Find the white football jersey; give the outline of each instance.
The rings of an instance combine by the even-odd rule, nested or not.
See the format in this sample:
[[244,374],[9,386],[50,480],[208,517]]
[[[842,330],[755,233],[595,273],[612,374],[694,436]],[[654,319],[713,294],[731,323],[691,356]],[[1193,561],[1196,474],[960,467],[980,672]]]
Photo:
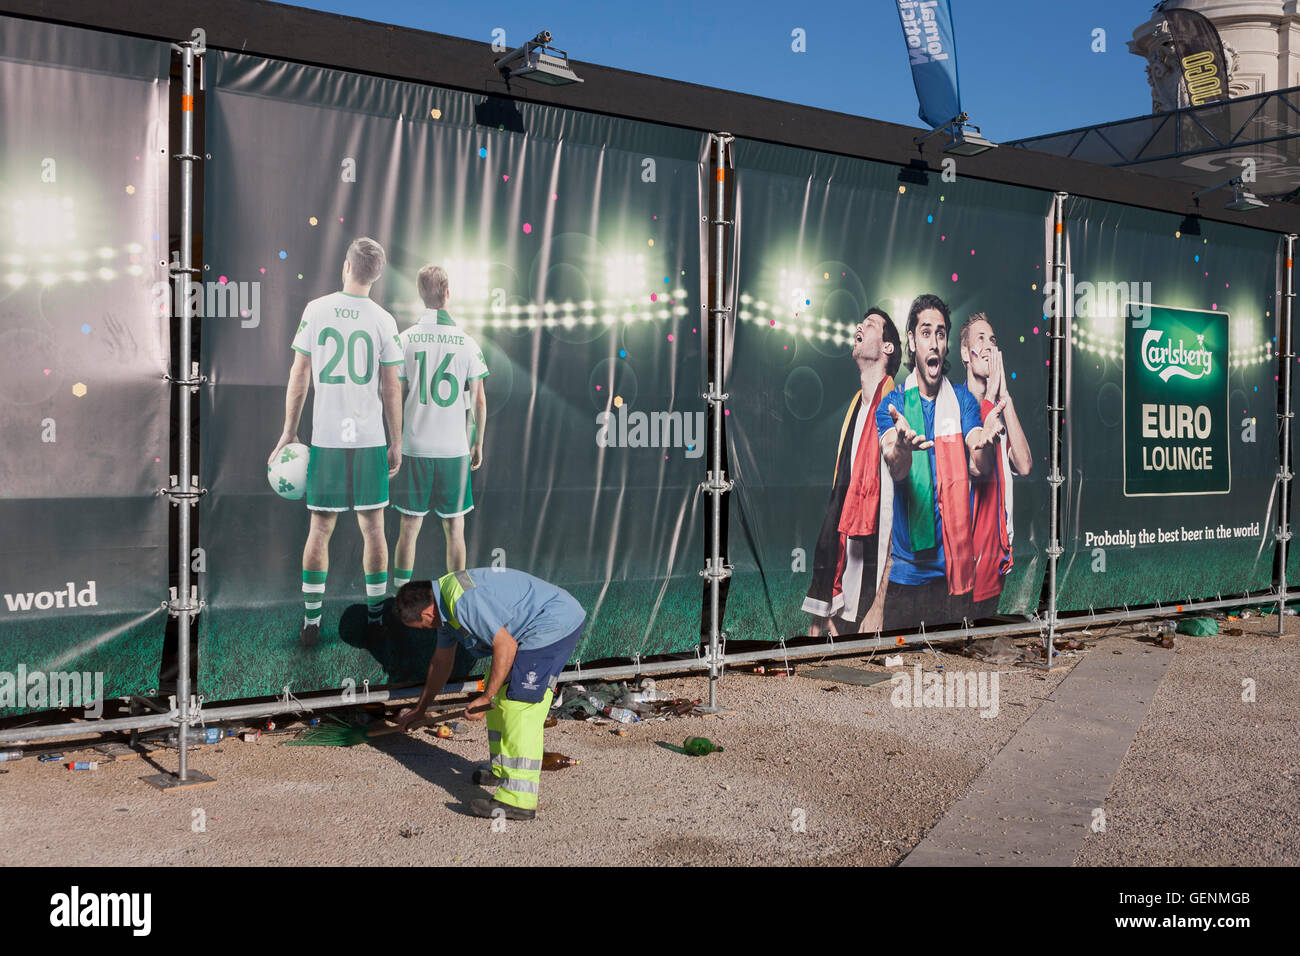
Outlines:
[[395,318],[368,297],[337,292],[313,300],[306,306],[292,348],[311,357],[314,396],[311,444],[322,448],[360,448],[386,445],[379,367],[401,365],[402,357]]
[[399,335],[404,360],[403,372],[407,387],[403,419],[403,454],[415,457],[443,458],[460,457],[470,454],[465,413],[468,403],[467,384],[489,374],[480,347],[473,337],[456,325],[446,311],[429,309],[423,313],[417,323]]

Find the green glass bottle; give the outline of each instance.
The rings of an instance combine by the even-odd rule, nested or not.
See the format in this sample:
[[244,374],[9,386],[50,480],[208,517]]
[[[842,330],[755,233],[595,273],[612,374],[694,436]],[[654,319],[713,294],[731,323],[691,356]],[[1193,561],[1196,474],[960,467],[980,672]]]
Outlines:
[[690,737],[685,740],[682,748],[691,754],[701,756],[706,755],[715,751],[722,752],[724,748],[715,744],[709,739],[705,737]]

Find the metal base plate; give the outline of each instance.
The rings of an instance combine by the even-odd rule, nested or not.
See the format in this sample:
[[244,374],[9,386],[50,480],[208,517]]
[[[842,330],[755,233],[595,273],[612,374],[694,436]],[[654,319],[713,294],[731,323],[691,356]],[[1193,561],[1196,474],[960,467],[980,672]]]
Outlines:
[[176,774],[166,772],[139,778],[144,782],[164,792],[174,792],[209,785],[217,783],[215,778],[194,770],[188,770],[187,777],[183,782]]

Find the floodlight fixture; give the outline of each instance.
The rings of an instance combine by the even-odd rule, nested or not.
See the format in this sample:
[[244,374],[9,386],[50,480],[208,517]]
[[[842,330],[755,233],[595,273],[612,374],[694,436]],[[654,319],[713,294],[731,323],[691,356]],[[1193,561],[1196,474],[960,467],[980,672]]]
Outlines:
[[913,139],[919,149],[923,149],[925,141],[942,132],[949,132],[950,138],[943,148],[944,153],[959,156],[974,156],[995,148],[998,146],[981,135],[979,127],[969,123],[968,113],[961,112],[952,121]]
[[541,31],[534,38],[497,61],[495,65],[508,84],[513,76],[552,86],[560,86],[584,82],[570,67],[566,52],[549,48],[553,36],[547,31]]
[[1234,177],[1221,183],[1208,187],[1193,194],[1193,198],[1198,201],[1200,197],[1216,190],[1231,186],[1233,191],[1233,197],[1223,205],[1225,209],[1238,212],[1248,212],[1256,209],[1267,208],[1269,204],[1258,199],[1253,192],[1247,189],[1241,177]]

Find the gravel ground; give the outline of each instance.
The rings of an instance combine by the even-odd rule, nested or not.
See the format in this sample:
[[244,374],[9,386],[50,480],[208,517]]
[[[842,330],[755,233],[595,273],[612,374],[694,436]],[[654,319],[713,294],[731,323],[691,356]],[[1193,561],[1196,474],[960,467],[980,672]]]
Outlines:
[[[1276,636],[1276,616],[1219,625],[1243,629],[1242,636],[1178,637],[1173,661],[1105,800],[1106,830],[1099,833],[1088,831],[1075,865],[1167,866],[1172,865],[1300,865],[1300,708],[1300,620],[1287,618],[1287,637]],[[1255,702],[1243,701],[1243,679],[1254,680]]]
[[[1000,713],[990,720],[971,709],[904,709],[891,706],[889,682],[867,688],[802,677],[782,678],[731,671],[721,684],[720,699],[734,714],[633,725],[622,738],[607,727],[566,720],[546,732],[546,747],[580,759],[579,767],[543,775],[540,812],[533,822],[506,822],[502,830],[465,812],[464,803],[485,793],[468,776],[487,753],[485,728],[478,723],[464,736],[441,742],[422,732],[348,749],[283,746],[284,736],[193,752],[190,766],[218,778],[215,786],[161,794],[138,779],[159,769],[140,759],[120,760],[83,773],[28,758],[0,767],[0,827],[9,864],[89,865],[480,864],[895,864],[941,817],[1069,671],[1046,674],[1009,665],[987,666],[949,653],[904,653],[905,670],[999,671]],[[1079,864],[1298,863],[1300,746],[1295,705],[1300,696],[1300,643],[1270,635],[1268,620],[1245,622],[1243,637],[1179,638],[1174,662],[1106,800],[1108,830],[1086,836]],[[685,757],[658,744],[707,735],[727,749],[703,758]],[[694,698],[708,694],[703,677],[659,679],[659,688]],[[885,672],[880,655],[834,662]],[[1242,677],[1255,678],[1257,702],[1240,702]],[[1099,643],[1103,653],[1134,640],[1117,634]],[[175,770],[173,753],[159,756],[164,769]],[[404,839],[403,826],[419,826],[419,834]]]
[[[485,727],[478,723],[465,737],[440,742],[421,732],[348,749],[282,746],[283,737],[194,752],[190,766],[218,778],[214,786],[163,794],[138,781],[156,770],[139,759],[121,760],[87,773],[23,758],[0,777],[0,831],[6,835],[6,864],[568,864],[892,864],[917,843],[1064,675],[982,665],[956,655],[910,652],[904,669],[1000,670],[1001,711],[991,720],[970,709],[902,709],[891,706],[889,682],[866,688],[811,679],[729,673],[720,686],[720,701],[736,713],[718,718],[694,717],[634,725],[620,738],[609,727],[565,720],[546,732],[546,747],[580,759],[578,767],[543,775],[539,817],[494,831],[491,822],[465,814],[464,803],[484,793],[468,777],[487,754]],[[708,735],[727,750],[698,759],[660,748],[692,735]],[[658,688],[694,698],[708,694],[705,678],[659,679]],[[884,672],[880,656],[837,662]],[[402,838],[403,825],[419,825],[419,835]],[[175,753],[160,758],[166,769],[175,770]]]

